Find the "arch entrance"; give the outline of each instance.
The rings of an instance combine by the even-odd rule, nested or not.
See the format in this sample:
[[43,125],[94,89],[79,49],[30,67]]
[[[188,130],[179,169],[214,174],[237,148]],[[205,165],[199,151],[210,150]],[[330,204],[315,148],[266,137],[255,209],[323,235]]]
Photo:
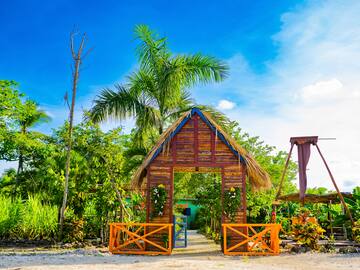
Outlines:
[[[221,218],[224,253],[242,254],[249,251],[249,244],[258,245],[256,239],[264,245],[261,235],[256,237],[257,232],[256,228],[246,225],[246,179],[249,178],[251,186],[257,188],[270,186],[270,181],[268,175],[248,153],[240,146],[206,113],[195,107],[190,111],[185,113],[170,127],[164,132],[157,143],[147,156],[133,177],[133,184],[139,187],[146,187],[146,223],[137,225],[130,228],[123,224],[119,225],[113,224],[110,233],[110,249],[113,253],[152,254],[170,254],[173,247],[172,239],[173,229],[173,208],[174,172],[218,172],[221,176],[221,201],[224,202],[224,197],[230,190],[239,189],[240,203],[230,217],[227,210],[227,205],[222,204],[222,213]],[[119,230],[128,234],[130,240],[122,243],[117,233]],[[276,229],[269,229],[263,235],[268,235],[271,231],[274,237]],[[124,250],[132,245],[135,251]],[[278,252],[273,248],[269,247],[270,252]]]

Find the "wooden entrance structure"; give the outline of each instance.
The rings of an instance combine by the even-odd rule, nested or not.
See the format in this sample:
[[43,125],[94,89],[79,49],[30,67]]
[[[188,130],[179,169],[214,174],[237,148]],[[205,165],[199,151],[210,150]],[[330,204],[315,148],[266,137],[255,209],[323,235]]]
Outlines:
[[[135,174],[132,182],[138,188],[146,186],[146,224],[150,224],[147,228],[147,233],[152,230],[151,224],[173,224],[173,204],[174,172],[220,172],[222,179],[222,195],[227,190],[238,187],[241,191],[241,203],[232,222],[222,211],[222,224],[246,224],[246,179],[248,178],[251,186],[256,189],[263,188],[269,188],[271,184],[268,174],[261,168],[254,158],[223,130],[212,118],[208,113],[201,111],[198,107],[186,112],[163,133],[157,143],[147,156]],[[153,216],[153,204],[151,200],[151,190],[160,185],[164,187],[167,195],[164,210],[161,215]],[[162,252],[157,246],[165,247],[164,242],[166,231],[150,234],[147,240],[156,245],[144,245],[143,252]],[[233,244],[241,243],[246,239],[247,229],[241,228],[240,234],[233,231],[227,232],[227,236]],[[246,252],[247,248],[240,245],[232,250],[236,252]],[[132,239],[132,243],[137,242]]]

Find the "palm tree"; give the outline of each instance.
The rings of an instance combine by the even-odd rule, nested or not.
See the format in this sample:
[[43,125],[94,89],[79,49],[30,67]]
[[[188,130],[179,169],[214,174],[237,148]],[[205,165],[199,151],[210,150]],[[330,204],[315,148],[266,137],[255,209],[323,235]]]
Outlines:
[[20,143],[18,149],[19,156],[17,174],[17,185],[18,183],[20,174],[23,170],[24,160],[24,145],[21,144],[25,143],[29,132],[29,129],[33,127],[38,124],[49,121],[50,117],[46,113],[45,111],[41,110],[35,102],[31,100],[26,100],[21,106],[18,112],[17,123],[19,127],[19,134],[20,136],[19,141],[23,142]]
[[[100,122],[110,118],[115,118],[121,120],[131,117],[135,119],[136,123],[136,136],[138,142],[144,142],[146,137],[152,136],[152,134],[161,134],[169,123],[175,119],[183,112],[187,110],[194,105],[189,93],[186,89],[199,83],[220,82],[227,76],[228,68],[226,64],[212,57],[204,56],[200,54],[188,55],[173,55],[167,47],[166,38],[160,38],[145,25],[140,25],[135,28],[135,33],[136,37],[140,42],[137,48],[137,52],[139,59],[139,69],[128,77],[128,83],[124,85],[115,85],[115,89],[105,88],[101,93],[94,101],[94,105],[90,111],[90,118],[95,122]],[[203,106],[203,108],[215,112],[212,108]]]

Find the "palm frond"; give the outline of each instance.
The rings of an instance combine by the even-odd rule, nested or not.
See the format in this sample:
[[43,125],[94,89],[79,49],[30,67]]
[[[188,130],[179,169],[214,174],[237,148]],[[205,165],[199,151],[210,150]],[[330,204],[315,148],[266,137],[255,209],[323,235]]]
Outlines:
[[135,28],[135,38],[141,41],[140,42],[136,50],[139,57],[140,64],[141,68],[149,70],[158,71],[162,61],[168,58],[170,54],[167,49],[166,38],[159,38],[157,34],[150,29],[147,25],[137,25]]
[[128,89],[121,85],[115,85],[116,91],[112,90],[108,88],[103,89],[101,93],[96,98],[93,103],[95,104],[91,109],[89,113],[90,118],[93,122],[98,123],[110,118],[117,118],[123,120],[128,117],[132,117],[136,115],[138,105],[138,97]]
[[177,104],[176,108],[172,109],[168,109],[166,112],[166,119],[165,117],[166,122],[172,123],[174,121],[180,117],[184,112],[188,111],[192,108],[194,107],[194,99],[191,98],[191,93],[185,90],[183,90],[181,94],[181,97]]
[[128,81],[128,87],[132,92],[137,93],[139,94],[137,95],[143,94],[147,96],[148,105],[151,105],[155,107],[158,107],[159,102],[157,85],[156,84],[156,80],[152,74],[140,69],[127,77]]
[[229,69],[227,64],[213,57],[208,56],[204,56],[200,54],[193,55],[181,55],[177,56],[172,59],[172,68],[178,73],[178,77],[181,78],[183,83],[188,87],[193,85],[197,83],[219,82],[225,79],[228,75],[228,71]]
[[51,119],[44,110],[40,109],[39,108],[37,103],[31,100],[26,100],[21,110],[18,112],[19,116],[19,124],[26,129],[37,125],[42,123],[46,123],[51,121]]

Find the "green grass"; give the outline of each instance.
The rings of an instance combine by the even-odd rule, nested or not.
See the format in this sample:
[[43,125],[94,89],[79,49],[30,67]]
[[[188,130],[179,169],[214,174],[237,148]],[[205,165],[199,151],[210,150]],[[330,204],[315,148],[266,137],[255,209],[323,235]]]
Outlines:
[[7,238],[11,237],[14,233],[19,224],[19,218],[21,215],[22,204],[20,199],[13,200],[10,198],[3,196],[5,195],[0,195],[0,237],[3,238]]
[[0,238],[21,239],[35,240],[46,239],[48,240],[53,239],[57,231],[57,217],[58,209],[57,207],[42,203],[39,197],[34,197],[30,196],[24,203],[20,198],[13,199],[0,195]]

